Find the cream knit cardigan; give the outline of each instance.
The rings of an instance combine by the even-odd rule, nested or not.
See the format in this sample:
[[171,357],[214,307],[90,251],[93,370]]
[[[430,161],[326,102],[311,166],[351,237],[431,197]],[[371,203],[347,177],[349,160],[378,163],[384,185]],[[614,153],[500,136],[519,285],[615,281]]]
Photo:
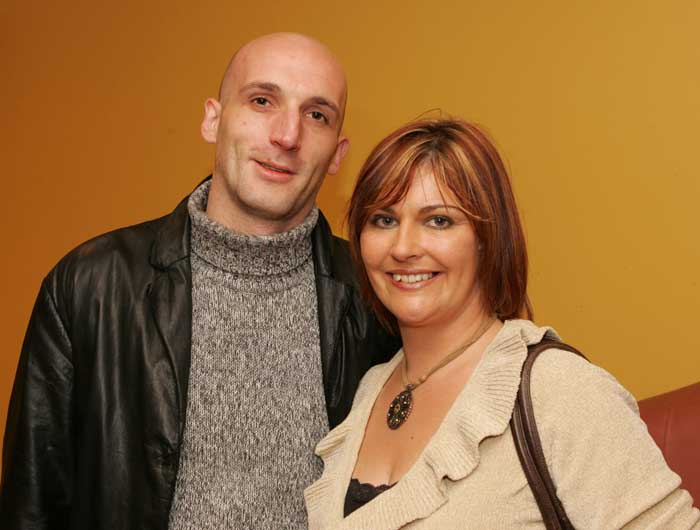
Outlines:
[[[323,476],[304,491],[311,529],[349,529],[378,530],[402,528],[439,530],[458,529],[496,530],[505,529],[543,529],[544,525],[516,453],[509,426],[527,346],[546,337],[559,338],[551,328],[541,328],[526,320],[507,321],[487,350],[443,422],[415,463],[396,485],[343,519],[344,500],[370,412],[379,392],[403,356],[399,351],[390,362],[377,366],[365,375],[348,418],[317,445],[316,452],[326,464]],[[576,529],[654,529],[675,530],[700,529],[700,514],[686,491],[678,489],[680,478],[670,470],[639,417],[635,400],[610,374],[579,357],[558,349],[543,352],[533,368],[532,379],[533,404],[545,455],[558,495]]]

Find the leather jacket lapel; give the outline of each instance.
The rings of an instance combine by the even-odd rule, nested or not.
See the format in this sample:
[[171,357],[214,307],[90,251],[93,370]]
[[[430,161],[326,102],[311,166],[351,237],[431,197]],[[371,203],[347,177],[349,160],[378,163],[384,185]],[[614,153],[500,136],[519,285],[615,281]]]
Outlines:
[[[321,358],[327,412],[330,426],[336,426],[348,412],[351,399],[347,396],[349,389],[346,388],[348,382],[348,375],[352,368],[341,361],[349,360],[338,352],[346,351],[345,338],[344,334],[340,332],[343,319],[347,311],[348,297],[346,286],[330,278],[317,276],[316,280],[317,292]],[[350,396],[355,393],[353,387]]]
[[192,285],[190,256],[190,224],[186,197],[166,220],[156,236],[151,254],[151,264],[157,269],[149,294],[149,300],[156,325],[170,360],[176,382],[179,410],[180,436],[184,429],[191,354],[191,331],[192,309],[191,291]]
[[[348,286],[333,277],[332,263],[333,241],[331,230],[324,216],[319,212],[319,219],[311,235],[312,241],[314,269],[317,295],[321,358],[324,387],[328,417],[331,427],[336,425],[340,419],[338,409],[347,398],[343,387],[346,380],[345,372],[347,368],[339,362],[338,347],[337,342],[345,339],[340,332],[343,319],[346,313],[349,300]],[[342,413],[343,418],[347,411]]]

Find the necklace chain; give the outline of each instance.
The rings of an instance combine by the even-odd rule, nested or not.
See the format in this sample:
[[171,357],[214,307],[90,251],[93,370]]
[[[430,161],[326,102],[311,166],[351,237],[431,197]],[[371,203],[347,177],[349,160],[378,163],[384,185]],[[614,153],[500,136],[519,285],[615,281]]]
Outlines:
[[413,398],[412,391],[422,384],[432,375],[437,371],[451,362],[465,352],[482,337],[495,321],[495,316],[485,320],[468,341],[459,346],[458,348],[447,355],[436,365],[414,383],[408,382],[407,369],[407,359],[404,351],[404,358],[402,368],[402,378],[405,389],[398,394],[392,402],[387,413],[387,423],[390,429],[394,430],[400,427],[406,420],[412,411],[413,405]]
[[402,366],[402,378],[404,386],[408,389],[413,390],[422,384],[432,375],[437,371],[453,361],[479,340],[496,319],[490,318],[483,323],[469,339],[468,341],[462,344],[456,349],[447,355],[436,365],[425,374],[417,379],[416,382],[409,382],[407,372],[407,359],[404,351],[404,362]]

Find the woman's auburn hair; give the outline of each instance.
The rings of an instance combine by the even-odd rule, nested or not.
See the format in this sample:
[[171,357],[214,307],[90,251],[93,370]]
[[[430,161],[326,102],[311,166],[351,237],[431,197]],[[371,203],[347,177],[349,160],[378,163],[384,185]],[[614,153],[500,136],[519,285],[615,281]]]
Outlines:
[[482,129],[476,125],[459,119],[424,119],[404,125],[382,140],[373,150],[361,169],[350,202],[347,218],[351,254],[358,273],[358,280],[362,294],[384,326],[393,333],[398,334],[398,326],[395,318],[380,301],[372,289],[361,255],[361,234],[371,215],[400,201],[406,196],[416,170],[421,166],[427,166],[432,172],[440,189],[450,190],[471,220],[480,247],[477,278],[487,310],[502,320],[517,318],[532,318],[533,312],[527,293],[528,260],[525,239],[507,170],[493,143]]

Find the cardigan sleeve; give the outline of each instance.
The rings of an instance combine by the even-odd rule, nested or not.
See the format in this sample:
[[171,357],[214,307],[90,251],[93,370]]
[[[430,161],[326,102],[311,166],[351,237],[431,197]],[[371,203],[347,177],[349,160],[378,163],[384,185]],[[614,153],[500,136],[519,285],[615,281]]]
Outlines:
[[700,529],[700,512],[692,507],[692,500],[687,492],[679,489],[680,479],[667,465],[660,450],[656,445],[639,416],[636,401],[610,374],[581,358],[561,350],[550,350],[543,353],[533,367],[532,380],[533,406],[546,460],[560,499],[574,527],[578,529],[670,529],[679,530]]

